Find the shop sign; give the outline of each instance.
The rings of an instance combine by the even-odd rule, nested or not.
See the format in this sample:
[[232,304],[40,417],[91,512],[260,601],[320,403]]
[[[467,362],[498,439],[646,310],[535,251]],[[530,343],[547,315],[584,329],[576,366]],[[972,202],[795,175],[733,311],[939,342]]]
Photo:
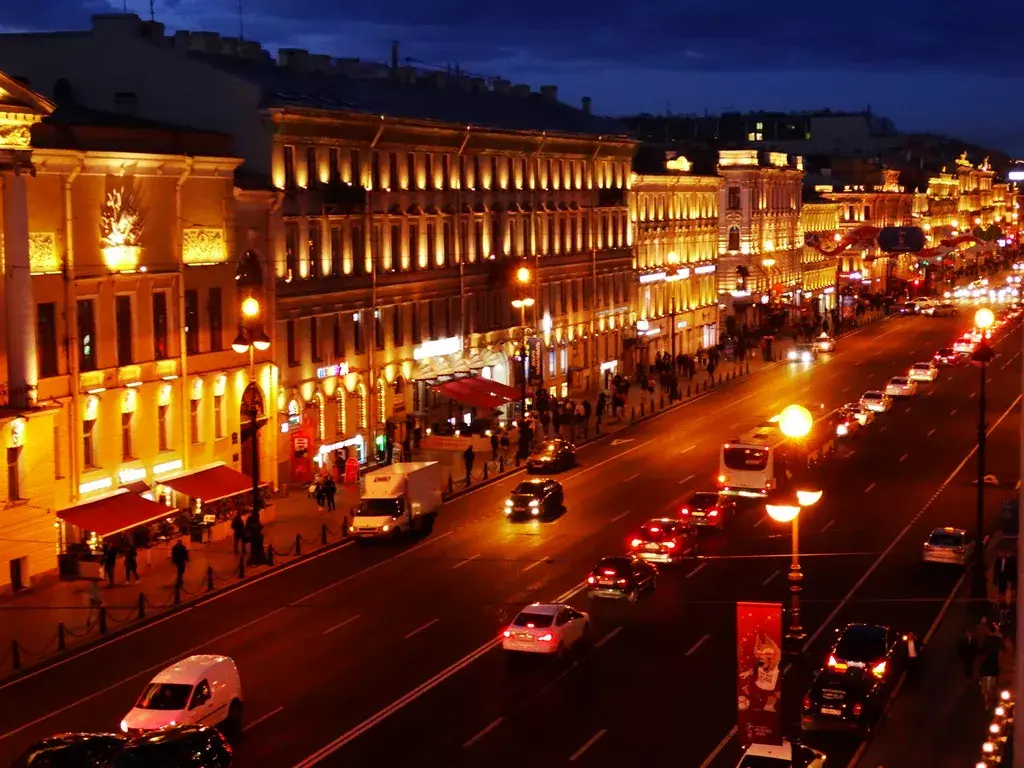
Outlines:
[[638,279],[640,284],[647,284],[662,281],[666,279],[667,275],[665,272],[653,273],[640,275]]
[[616,370],[618,364],[618,360],[610,360],[612,361],[607,361],[600,364],[600,370],[603,374],[603,372],[612,371]]
[[648,320],[644,319],[636,320],[636,330],[642,333],[648,331],[650,328],[650,324]]
[[350,371],[349,365],[344,362],[336,364],[318,368],[316,374],[318,379],[324,379],[339,376],[346,376]]
[[462,341],[461,337],[450,337],[446,338],[427,341],[414,348],[413,355],[414,359],[418,361],[434,357],[440,357],[460,352],[462,348]]
[[528,383],[534,385],[540,385],[542,376],[542,351],[540,338],[532,337],[528,339],[529,358],[528,356]]
[[696,275],[710,274],[716,272],[716,265],[710,264],[696,267],[693,271]]
[[154,476],[177,471],[182,469],[183,464],[182,460],[174,460],[158,464],[153,467],[153,472]]
[[119,485],[126,485],[140,481],[144,481],[147,477],[147,472],[145,468],[131,468],[121,470],[118,474]]
[[737,606],[737,702],[739,738],[744,747],[753,743],[766,744],[782,744],[782,669],[782,605],[778,603],[751,603],[739,602]]
[[79,494],[83,495],[110,488],[113,486],[113,477],[106,477],[80,484],[79,489]]

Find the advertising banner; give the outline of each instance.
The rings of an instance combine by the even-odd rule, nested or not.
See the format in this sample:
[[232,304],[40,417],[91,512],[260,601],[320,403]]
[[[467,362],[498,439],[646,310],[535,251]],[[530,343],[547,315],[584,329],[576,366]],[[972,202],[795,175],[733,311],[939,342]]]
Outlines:
[[302,426],[294,429],[289,433],[291,445],[291,482],[309,483],[313,481],[313,464],[314,438],[313,428],[304,423]]
[[737,612],[738,732],[741,743],[745,746],[752,744],[782,744],[782,726],[782,605],[778,603],[751,603],[739,602]]

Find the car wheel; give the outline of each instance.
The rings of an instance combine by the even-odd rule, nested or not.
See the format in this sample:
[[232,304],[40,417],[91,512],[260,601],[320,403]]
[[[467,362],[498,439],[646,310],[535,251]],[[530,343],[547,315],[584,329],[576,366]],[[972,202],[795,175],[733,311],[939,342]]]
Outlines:
[[627,600],[631,603],[635,604],[638,600],[639,596],[639,591],[636,587],[627,595]]
[[560,660],[564,658],[566,653],[564,644],[560,641],[555,651],[555,657]]
[[230,704],[228,710],[228,714],[224,722],[224,728],[228,734],[235,736],[239,735],[242,730],[243,705],[241,701],[237,699],[233,699]]

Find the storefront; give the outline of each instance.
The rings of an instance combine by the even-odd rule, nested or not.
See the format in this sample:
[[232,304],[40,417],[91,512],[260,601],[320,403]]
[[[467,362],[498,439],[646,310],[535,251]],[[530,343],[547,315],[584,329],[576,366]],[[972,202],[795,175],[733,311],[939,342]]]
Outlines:
[[[488,347],[473,348],[465,353],[460,336],[426,341],[414,349],[415,364],[409,384],[412,388],[412,413],[403,417],[412,417],[415,427],[423,432],[428,428],[435,432],[443,432],[453,419],[461,424],[472,413],[453,406],[453,399],[439,392],[438,388],[448,383],[475,377],[501,385],[511,386],[510,358],[501,349]],[[478,404],[469,403],[471,407],[482,407]]]
[[[219,462],[188,471],[174,473],[155,481],[153,491],[157,499],[162,501],[168,507],[184,514],[187,519],[190,533],[194,541],[209,541],[224,538],[230,535],[230,523],[237,513],[248,513],[252,507],[252,478]],[[273,509],[264,507],[261,513],[262,522],[267,523],[273,520]],[[265,496],[269,481],[261,481],[260,486]]]

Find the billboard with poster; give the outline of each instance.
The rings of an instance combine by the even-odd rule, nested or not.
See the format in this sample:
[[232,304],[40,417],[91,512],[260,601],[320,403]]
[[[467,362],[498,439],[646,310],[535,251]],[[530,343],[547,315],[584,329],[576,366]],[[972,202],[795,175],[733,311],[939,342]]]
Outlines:
[[738,732],[741,743],[745,746],[752,744],[781,744],[783,738],[782,725],[782,605],[778,603],[753,603],[739,602],[737,606],[737,694]]

